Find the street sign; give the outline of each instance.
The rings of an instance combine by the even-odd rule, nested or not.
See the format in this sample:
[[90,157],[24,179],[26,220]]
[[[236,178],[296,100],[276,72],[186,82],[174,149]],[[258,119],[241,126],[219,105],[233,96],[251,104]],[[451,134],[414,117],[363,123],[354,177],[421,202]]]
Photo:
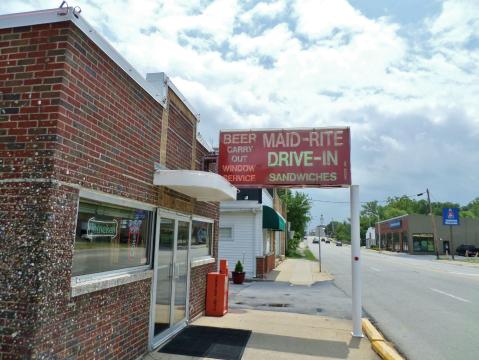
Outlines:
[[232,130],[220,132],[218,170],[220,175],[224,176],[229,182],[238,187],[342,187],[351,185],[350,154],[350,128],[312,128],[307,129]]
[[459,225],[459,208],[443,208],[443,225]]

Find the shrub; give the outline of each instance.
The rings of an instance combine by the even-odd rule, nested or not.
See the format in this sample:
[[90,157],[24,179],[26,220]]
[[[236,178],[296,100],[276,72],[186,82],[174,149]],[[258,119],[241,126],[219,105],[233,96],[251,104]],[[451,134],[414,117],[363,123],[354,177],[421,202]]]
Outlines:
[[241,262],[241,261],[238,260],[235,266],[235,272],[241,273],[242,271],[243,273],[243,266]]

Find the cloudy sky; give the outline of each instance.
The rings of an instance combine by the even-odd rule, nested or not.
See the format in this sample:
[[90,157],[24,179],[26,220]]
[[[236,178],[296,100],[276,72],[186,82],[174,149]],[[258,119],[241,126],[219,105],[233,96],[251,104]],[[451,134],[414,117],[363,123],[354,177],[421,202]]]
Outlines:
[[[82,8],[82,16],[97,28],[141,73],[165,71],[201,115],[200,132],[216,146],[219,128],[227,128],[351,126],[352,130],[352,181],[361,186],[361,201],[382,200],[390,196],[419,193],[429,186],[434,200],[466,203],[478,196],[479,174],[479,0],[294,0],[265,1],[206,0],[150,1],[89,0],[68,2]],[[313,211],[315,223],[322,212],[326,220],[348,218],[349,204],[334,204],[320,201],[348,201],[348,190],[314,190],[307,191],[315,201]],[[57,7],[61,1],[25,0],[2,0],[0,4],[0,14]]]

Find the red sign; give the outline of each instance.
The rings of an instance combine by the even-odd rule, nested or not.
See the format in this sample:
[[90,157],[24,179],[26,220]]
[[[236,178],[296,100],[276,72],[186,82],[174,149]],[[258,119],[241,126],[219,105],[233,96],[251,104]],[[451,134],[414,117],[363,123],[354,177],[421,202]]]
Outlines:
[[350,156],[350,128],[318,128],[314,129],[297,129],[220,131],[218,172],[236,187],[338,187],[351,185]]

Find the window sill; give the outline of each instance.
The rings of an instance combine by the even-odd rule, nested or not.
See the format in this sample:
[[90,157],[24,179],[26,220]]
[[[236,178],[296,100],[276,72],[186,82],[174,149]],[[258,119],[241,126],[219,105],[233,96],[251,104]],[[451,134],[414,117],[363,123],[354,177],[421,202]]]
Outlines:
[[72,279],[71,293],[71,297],[75,297],[86,294],[98,291],[123,285],[147,279],[152,278],[153,274],[153,270],[142,270],[144,271],[139,271],[108,276],[79,283],[74,283],[74,279]]
[[216,259],[210,256],[206,256],[208,257],[196,258],[191,261],[191,268],[213,263],[217,260]]

